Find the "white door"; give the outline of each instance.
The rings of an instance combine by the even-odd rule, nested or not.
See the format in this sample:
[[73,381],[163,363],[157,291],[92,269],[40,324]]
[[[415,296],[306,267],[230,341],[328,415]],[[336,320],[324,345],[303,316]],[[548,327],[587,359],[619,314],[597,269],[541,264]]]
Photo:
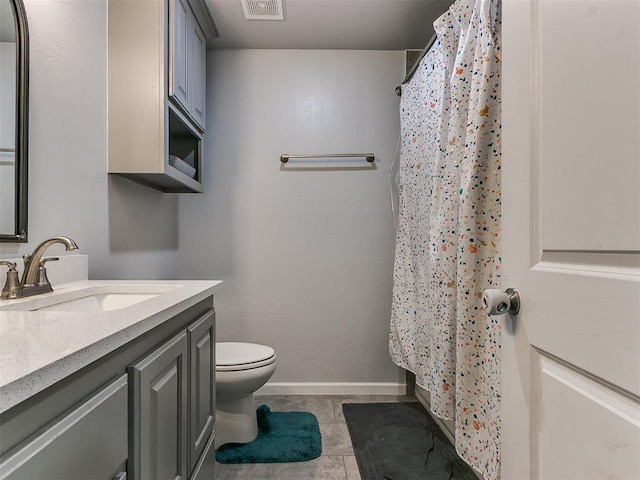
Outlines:
[[640,479],[640,0],[503,0],[503,286],[517,288],[522,298],[521,313],[515,318],[504,318],[502,479]]

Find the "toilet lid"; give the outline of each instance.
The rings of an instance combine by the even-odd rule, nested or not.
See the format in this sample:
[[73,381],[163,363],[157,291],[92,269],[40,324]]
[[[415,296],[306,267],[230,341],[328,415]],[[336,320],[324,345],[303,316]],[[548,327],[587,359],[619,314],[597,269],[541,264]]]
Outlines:
[[238,342],[220,342],[216,344],[216,368],[228,369],[230,367],[253,368],[271,363],[275,360],[275,352],[273,348],[264,345]]

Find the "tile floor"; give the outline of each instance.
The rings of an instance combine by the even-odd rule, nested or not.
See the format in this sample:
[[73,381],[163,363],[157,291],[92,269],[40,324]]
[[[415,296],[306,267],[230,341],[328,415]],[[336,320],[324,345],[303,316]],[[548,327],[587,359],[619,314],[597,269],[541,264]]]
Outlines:
[[256,396],[256,406],[265,404],[273,411],[310,411],[317,417],[322,435],[322,455],[317,459],[307,462],[275,464],[217,464],[217,480],[361,480],[358,469],[348,430],[342,410],[342,403],[395,402],[416,401],[415,397],[399,396],[377,396]]

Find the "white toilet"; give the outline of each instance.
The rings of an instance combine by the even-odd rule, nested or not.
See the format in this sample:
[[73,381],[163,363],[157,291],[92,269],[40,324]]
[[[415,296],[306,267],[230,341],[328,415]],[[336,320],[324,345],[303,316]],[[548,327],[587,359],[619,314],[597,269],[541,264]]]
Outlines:
[[256,411],[253,394],[269,380],[276,368],[276,356],[273,348],[258,344],[234,342],[218,342],[216,346],[216,406],[215,429],[215,447],[228,443],[247,443],[255,440],[258,434]]

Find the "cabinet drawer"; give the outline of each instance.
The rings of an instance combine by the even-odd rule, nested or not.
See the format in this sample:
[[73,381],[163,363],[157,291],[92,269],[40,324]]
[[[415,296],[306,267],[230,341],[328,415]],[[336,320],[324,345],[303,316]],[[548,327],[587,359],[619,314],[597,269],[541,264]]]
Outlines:
[[127,458],[127,376],[123,375],[90,397],[80,405],[45,427],[35,436],[5,455],[0,461],[0,479],[22,480],[27,479],[66,480],[90,480],[94,479],[107,480],[113,477]]

